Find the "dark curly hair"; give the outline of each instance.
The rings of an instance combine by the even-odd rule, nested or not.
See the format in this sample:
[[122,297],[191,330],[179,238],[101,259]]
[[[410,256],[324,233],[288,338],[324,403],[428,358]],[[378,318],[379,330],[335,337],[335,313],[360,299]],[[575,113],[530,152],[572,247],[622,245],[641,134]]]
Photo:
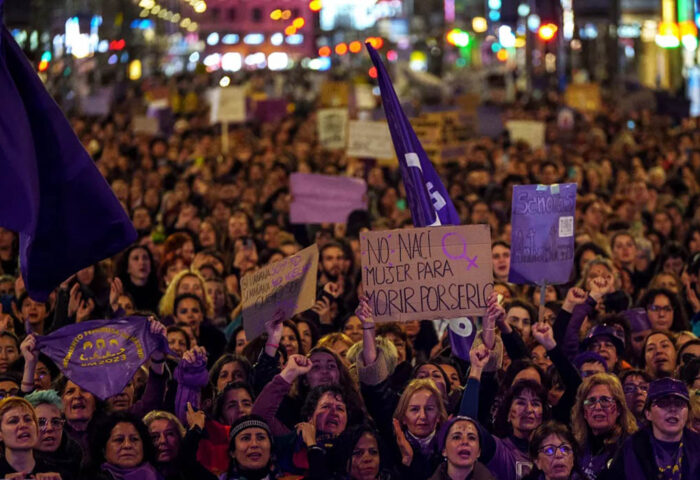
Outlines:
[[325,393],[329,393],[337,397],[340,397],[346,406],[347,422],[347,426],[357,424],[359,420],[358,410],[351,404],[343,388],[339,385],[322,385],[312,389],[307,396],[301,411],[301,418],[308,421],[312,418],[318,404],[318,403]]
[[499,437],[504,438],[512,434],[512,426],[509,420],[509,414],[513,400],[525,391],[530,391],[541,401],[543,412],[543,421],[549,420],[550,414],[550,408],[548,404],[548,398],[547,391],[539,384],[532,380],[522,380],[513,385],[506,394],[503,401],[500,405],[495,418],[495,432]]
[[156,450],[152,443],[147,427],[139,417],[127,412],[116,412],[103,417],[96,421],[91,422],[89,430],[89,443],[91,464],[94,471],[99,471],[101,465],[106,462],[105,455],[106,446],[113,429],[120,423],[127,423],[133,425],[142,441],[143,449],[143,462],[147,462],[152,463],[156,457]]

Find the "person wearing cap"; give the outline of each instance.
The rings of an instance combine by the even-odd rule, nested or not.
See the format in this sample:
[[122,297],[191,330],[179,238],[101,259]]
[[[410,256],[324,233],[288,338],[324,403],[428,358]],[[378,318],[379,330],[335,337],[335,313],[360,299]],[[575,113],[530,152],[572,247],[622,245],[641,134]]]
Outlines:
[[600,324],[592,327],[584,339],[581,343],[581,350],[595,352],[605,359],[608,372],[619,372],[622,368],[622,359],[625,347],[624,334],[617,326],[606,324]]
[[465,416],[456,416],[445,422],[438,433],[438,447],[445,459],[430,478],[430,480],[496,480],[488,468],[478,461],[481,451],[481,439],[480,428],[477,421]]
[[700,435],[686,428],[689,408],[689,394],[686,385],[681,381],[671,378],[663,378],[651,381],[644,413],[649,425],[627,439],[606,472],[600,478],[604,480],[618,480],[622,478],[635,478],[674,480],[687,480],[700,478]]
[[271,480],[277,478],[277,469],[275,465],[272,452],[273,442],[270,428],[263,418],[256,415],[250,415],[239,418],[231,427],[229,453],[232,459],[228,472],[221,476],[219,480]]
[[632,358],[632,362],[635,366],[639,366],[643,350],[643,346],[647,336],[651,333],[652,329],[646,310],[643,308],[634,308],[622,312],[622,316],[626,318],[629,323],[631,332],[630,339],[630,343]]
[[592,351],[585,351],[575,357],[573,363],[582,378],[586,378],[597,373],[608,373],[607,362],[600,354]]

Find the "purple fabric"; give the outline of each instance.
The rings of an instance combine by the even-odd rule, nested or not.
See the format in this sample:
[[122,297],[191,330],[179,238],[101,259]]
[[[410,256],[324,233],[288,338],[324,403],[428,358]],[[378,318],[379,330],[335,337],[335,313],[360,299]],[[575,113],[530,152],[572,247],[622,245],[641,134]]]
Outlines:
[[284,397],[289,393],[292,385],[278,374],[266,385],[255,400],[251,413],[262,417],[269,426],[271,431],[274,436],[283,436],[292,432],[280,421],[276,417],[277,411]]
[[103,463],[101,467],[103,471],[109,472],[115,480],[162,480],[163,478],[161,474],[151,465],[147,463],[144,463],[137,467],[127,469],[108,463]]
[[200,395],[201,389],[208,383],[208,374],[206,366],[206,361],[203,359],[194,364],[188,363],[181,361],[174,371],[174,377],[178,384],[175,400],[175,414],[185,426],[188,424],[186,415],[187,409],[187,403],[189,402],[194,410],[198,410],[200,406]]
[[592,314],[596,306],[596,301],[589,296],[583,304],[577,305],[574,309],[565,334],[562,349],[569,360],[573,360],[579,352],[579,344],[580,346],[579,333],[581,328],[586,317]]
[[[399,163],[400,171],[404,184],[413,222],[416,227],[424,227],[434,225],[459,225],[461,221],[445,187],[423,148],[398,99],[389,76],[377,51],[368,42],[366,46],[372,61],[376,69],[384,110]],[[454,325],[448,330],[453,353],[463,360],[469,360],[468,354],[476,334],[476,329],[472,324],[471,328],[455,329]],[[471,323],[468,318],[459,319],[462,324]],[[468,335],[459,334],[466,331],[472,332]]]
[[500,480],[519,480],[528,474],[531,470],[533,465],[528,455],[517,448],[510,438],[502,439],[494,436],[493,438],[496,443],[496,450],[492,459],[488,462],[487,466],[494,476]]
[[563,184],[550,186],[538,185],[517,185],[513,187],[511,248],[511,260],[509,274],[509,282],[519,284],[561,284],[569,281],[573,267],[574,251],[574,224],[576,197],[576,184]]
[[0,167],[4,173],[0,177],[0,226],[19,232],[21,273],[31,298],[44,301],[58,284],[77,271],[122,250],[137,239],[137,234],[128,216],[85,150],[58,106],[51,97],[7,29],[1,25],[0,38],[0,104],[4,113],[0,117]]
[[146,362],[155,351],[168,352],[166,337],[150,333],[148,319],[141,317],[127,317],[122,319],[112,320],[94,320],[66,326],[46,336],[36,336],[37,348],[54,361],[65,376],[81,387],[103,400],[121,392],[141,365]]
[[144,392],[141,398],[129,408],[129,412],[141,418],[151,411],[156,410],[162,410],[164,398],[167,388],[168,377],[165,372],[162,374],[158,374],[150,370]]
[[292,197],[292,202],[290,206],[290,222],[294,224],[331,222],[338,223],[345,223],[350,213],[355,210],[367,210],[367,185],[363,180],[349,177],[315,174],[293,173],[290,176],[290,190]]

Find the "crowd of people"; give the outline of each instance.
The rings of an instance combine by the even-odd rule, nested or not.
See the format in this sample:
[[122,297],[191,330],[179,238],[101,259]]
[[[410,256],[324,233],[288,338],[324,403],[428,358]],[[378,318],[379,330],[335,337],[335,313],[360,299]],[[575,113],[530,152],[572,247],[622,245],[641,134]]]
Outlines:
[[[362,287],[359,233],[412,225],[398,168],[320,148],[317,132],[316,108],[304,88],[286,92],[297,108],[278,121],[229,126],[229,153],[222,152],[219,127],[208,125],[208,110],[199,81],[186,78],[168,83],[173,122],[167,136],[133,134],[131,120],[146,110],[147,86],[125,88],[105,118],[71,117],[72,126],[135,225],[140,239],[119,255],[79,271],[61,284],[46,302],[34,301],[25,291],[18,263],[18,235],[0,227],[0,477],[9,479],[78,480],[282,479],[581,480],[632,478],[686,480],[700,478],[700,160],[700,132],[691,118],[677,123],[648,111],[622,115],[610,100],[599,113],[577,114],[573,129],[558,128],[557,115],[561,102],[556,93],[502,107],[504,118],[528,118],[547,122],[546,148],[533,149],[526,142],[512,143],[507,134],[468,140],[465,155],[436,165],[464,224],[491,225],[494,289],[467,362],[451,354],[449,339],[431,320],[375,324]],[[151,334],[166,336],[170,352],[156,351],[120,394],[102,401],[69,379],[37,347],[37,338],[70,323],[131,316],[148,316]],[[538,311],[540,288],[508,283],[510,260],[510,209],[513,184],[577,183],[574,269],[569,283],[546,287],[543,316]],[[288,319],[279,314],[259,320],[266,333],[249,339],[242,324],[241,277],[314,243],[319,246],[317,301],[312,308]],[[343,224],[291,225],[289,177],[293,171],[357,177],[368,182],[367,209],[353,212]],[[268,86],[263,76],[249,81],[251,98],[261,98]]]

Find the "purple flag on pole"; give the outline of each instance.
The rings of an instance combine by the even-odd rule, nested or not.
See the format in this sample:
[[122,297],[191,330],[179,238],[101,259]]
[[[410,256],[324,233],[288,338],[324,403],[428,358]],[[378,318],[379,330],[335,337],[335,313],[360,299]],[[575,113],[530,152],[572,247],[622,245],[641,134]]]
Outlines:
[[[51,97],[7,29],[0,23],[0,104],[2,111],[0,118],[0,186],[0,225],[20,233],[20,260],[23,279],[31,297],[43,301],[58,284],[77,271],[124,249],[138,237],[126,213],[85,150],[58,106]],[[4,1],[0,0],[0,18]]]
[[[444,186],[422,146],[399,102],[390,78],[377,52],[370,44],[365,43],[372,61],[377,70],[377,79],[379,84],[384,110],[399,163],[401,175],[404,182],[409,208],[411,212],[414,225],[418,227],[437,225],[457,225],[461,223],[457,212]],[[469,359],[468,354],[476,333],[471,320],[464,318],[450,320],[450,339],[453,354],[465,360]]]
[[154,351],[168,352],[166,338],[150,333],[148,320],[143,317],[127,317],[122,319],[112,320],[96,320],[68,325],[46,336],[37,336],[37,348],[54,361],[65,376],[78,385],[103,400],[120,393],[126,386],[140,366],[146,362]]
[[576,198],[576,184],[569,183],[558,185],[519,185],[513,187],[511,226],[511,256],[509,276],[509,282],[520,284],[560,284],[568,282],[573,268],[574,248],[574,225]]

